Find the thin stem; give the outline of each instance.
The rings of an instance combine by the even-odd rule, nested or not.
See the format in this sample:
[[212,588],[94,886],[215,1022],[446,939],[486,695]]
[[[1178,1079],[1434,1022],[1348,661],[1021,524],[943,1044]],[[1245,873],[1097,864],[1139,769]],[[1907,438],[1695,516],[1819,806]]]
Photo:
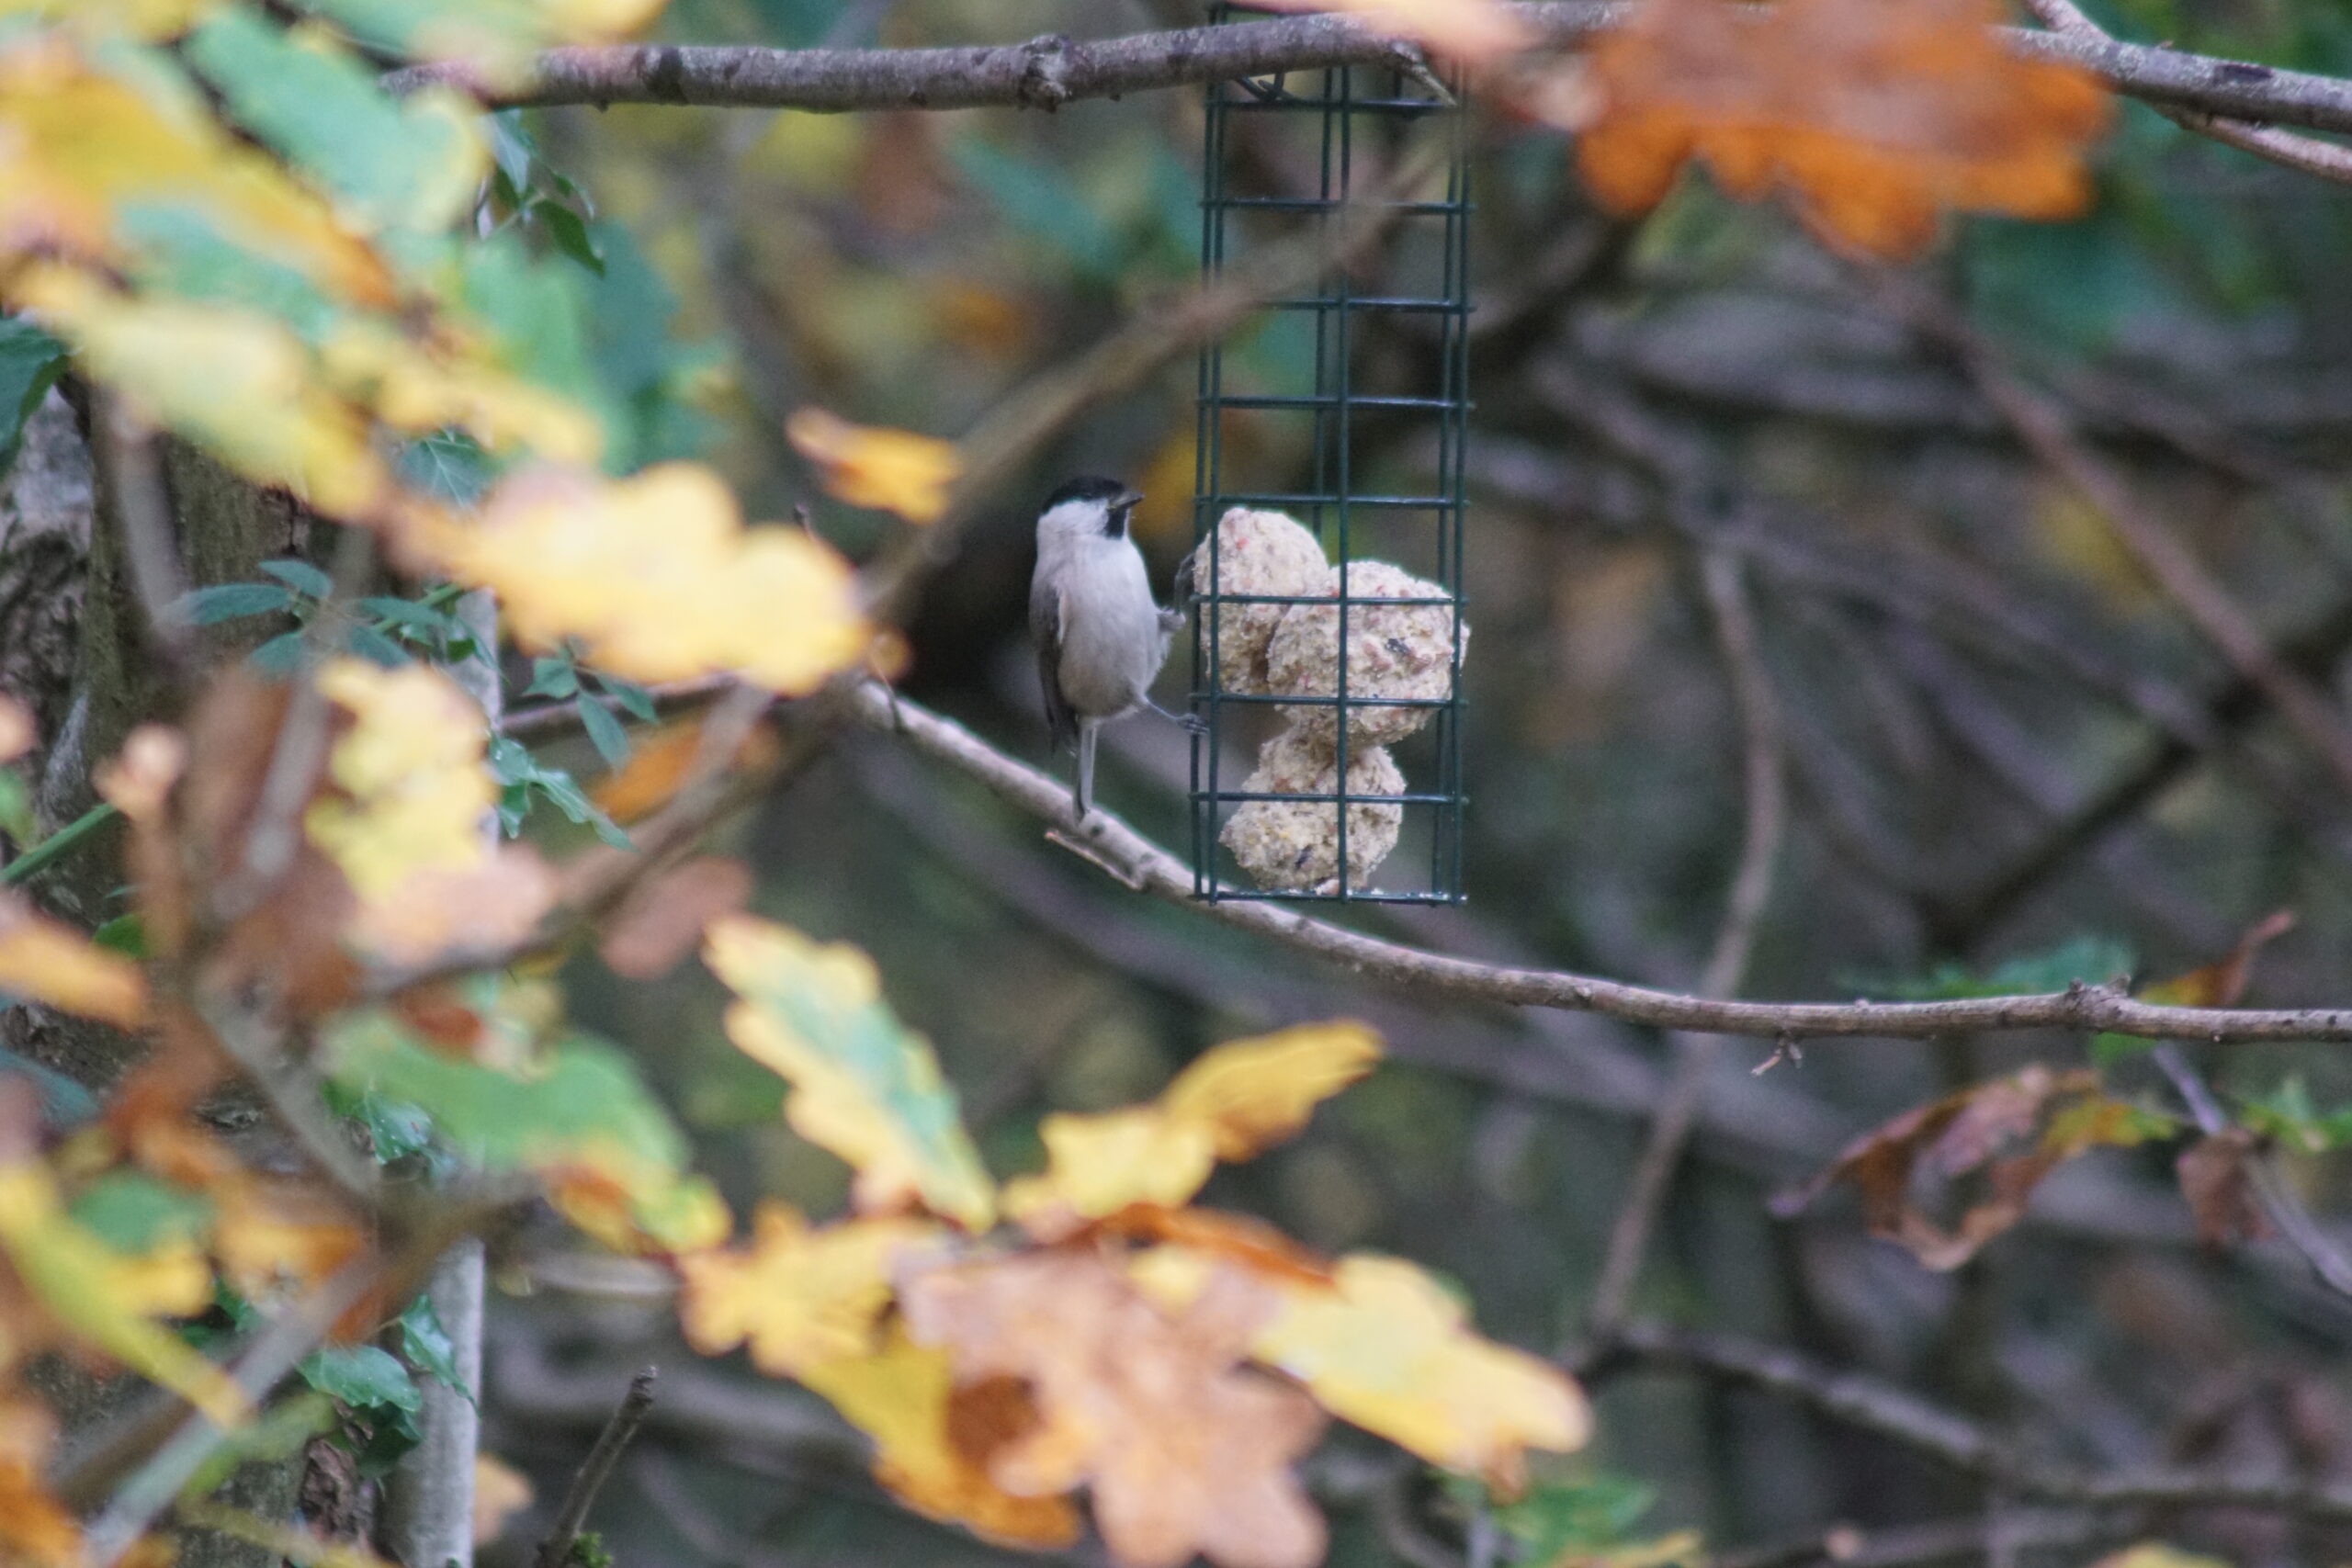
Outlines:
[[650,1366],[638,1372],[571,1483],[550,1529],[535,1557],[535,1568],[562,1568],[596,1498],[653,1404],[657,1369]]

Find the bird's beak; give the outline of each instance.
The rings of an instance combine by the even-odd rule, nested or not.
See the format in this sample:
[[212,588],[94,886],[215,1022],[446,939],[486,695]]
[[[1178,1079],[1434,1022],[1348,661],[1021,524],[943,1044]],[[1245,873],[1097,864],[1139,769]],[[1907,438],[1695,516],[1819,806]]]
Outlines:
[[1129,489],[1122,491],[1114,503],[1114,510],[1126,510],[1139,503],[1145,497],[1143,492]]

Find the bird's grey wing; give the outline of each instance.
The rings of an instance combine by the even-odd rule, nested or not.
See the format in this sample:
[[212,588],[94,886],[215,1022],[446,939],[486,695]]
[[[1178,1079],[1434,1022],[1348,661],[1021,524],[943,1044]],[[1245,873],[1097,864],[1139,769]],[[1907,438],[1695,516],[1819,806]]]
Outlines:
[[1059,674],[1062,650],[1062,595],[1046,582],[1034,583],[1030,603],[1030,626],[1037,656],[1045,707],[1052,746],[1059,748],[1075,742],[1078,733],[1077,716],[1062,691]]

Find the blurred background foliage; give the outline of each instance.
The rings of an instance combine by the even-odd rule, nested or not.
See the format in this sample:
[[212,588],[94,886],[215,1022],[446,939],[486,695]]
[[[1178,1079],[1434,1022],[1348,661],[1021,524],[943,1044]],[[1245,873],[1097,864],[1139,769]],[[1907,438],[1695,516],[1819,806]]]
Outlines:
[[[1747,995],[1837,998],[1990,975],[2024,990],[2076,978],[2086,950],[2145,977],[2202,964],[2273,908],[2301,919],[2265,956],[2251,1000],[2281,1006],[2340,1000],[2352,928],[2352,819],[2341,787],[2255,704],[2072,491],[2032,461],[1969,379],[1776,209],[1730,204],[1698,178],[1638,223],[1591,208],[1556,134],[1489,121],[1480,133],[1469,601],[1468,907],[1364,916],[1373,928],[1454,950],[1689,987],[1704,959],[1739,842],[1737,729],[1692,579],[1692,541],[1713,538],[1746,562],[1786,729],[1794,816]],[[741,829],[763,912],[875,953],[894,1007],[933,1038],[996,1169],[1035,1167],[1039,1116],[1140,1099],[1209,1043],[1242,1030],[1359,1010],[1388,1032],[1397,1058],[1282,1151],[1216,1178],[1208,1201],[1267,1214],[1312,1245],[1391,1248],[1453,1274],[1497,1336],[1547,1348],[1574,1331],[1664,1073],[1658,1039],[1601,1020],[1405,1004],[1125,893],[978,794],[884,743],[850,742]],[[1201,105],[1182,91],[1062,109],[825,116],[634,107],[508,114],[503,152],[538,249],[572,254],[585,360],[628,435],[616,467],[688,454],[716,461],[761,518],[807,506],[820,534],[861,554],[888,525],[827,501],[780,431],[796,406],[954,437],[1011,389],[1195,273]],[[1951,1276],[1864,1237],[1850,1203],[1775,1222],[1762,1200],[1884,1116],[2025,1060],[2081,1061],[2080,1038],[1824,1043],[1758,1078],[1758,1045],[1726,1059],[1636,1303],[1641,1311],[1774,1337],[1900,1380],[2069,1460],[2204,1461],[2352,1479],[2352,1395],[2340,1356],[2352,1311],[2271,1249],[2200,1254],[2162,1148],[2099,1154],[2052,1180],[2026,1225]],[[2062,227],[1965,220],[1922,271],[2007,360],[2057,397],[2141,497],[2340,698],[2352,628],[2352,194],[2222,149],[2128,103],[2099,154],[2096,210]],[[673,1394],[605,1515],[622,1562],[981,1561],[989,1550],[906,1517],[735,1374],[703,1367]],[[1971,1507],[1974,1485],[1763,1398],[1650,1374],[1605,1384],[1598,1444],[1573,1472],[1636,1476],[1660,1495],[1648,1521],[1735,1542]],[[777,1122],[775,1082],[722,1041],[719,989],[697,969],[625,987],[583,957],[567,976],[580,1018],[628,1044],[683,1109],[707,1168],[741,1210],[762,1190],[831,1213],[847,1173]],[[589,1313],[566,1291],[497,1303],[488,1441],[556,1494],[626,1365],[684,1361],[658,1303],[591,1280]],[[1045,756],[1022,620],[1034,512],[1012,493],[923,602],[906,688],[1021,755]],[[1192,6],[996,0],[676,0],[659,34],[673,42],[908,46],[1130,30],[1196,19]],[[1029,477],[1035,496],[1072,471],[1122,473],[1151,494],[1139,525],[1161,581],[1191,542],[1192,376],[1182,367],[1101,408]],[[2352,8],[2278,0],[2124,0],[2091,9],[2123,36],[2338,74],[2352,71]],[[1183,842],[1182,740],[1141,722],[1116,732],[1107,802],[1163,843]],[[2352,1101],[2352,1066],[2327,1048],[2238,1047],[2205,1063],[2226,1094]],[[1419,1526],[1375,1519],[1335,1480],[1336,1562],[1418,1561]],[[2310,1561],[2322,1543],[2253,1517],[2209,1527],[2236,1561]],[[1271,424],[1235,437],[1274,490],[1302,450]],[[2289,1175],[2323,1210],[2344,1191],[2340,1159],[2290,1154]],[[1238,350],[1272,378],[1299,352],[1272,330]],[[2168,1104],[2160,1077],[2127,1062],[2113,1081]],[[1419,456],[1404,430],[1382,461],[1409,474]],[[589,780],[602,766],[584,742],[559,758]]]

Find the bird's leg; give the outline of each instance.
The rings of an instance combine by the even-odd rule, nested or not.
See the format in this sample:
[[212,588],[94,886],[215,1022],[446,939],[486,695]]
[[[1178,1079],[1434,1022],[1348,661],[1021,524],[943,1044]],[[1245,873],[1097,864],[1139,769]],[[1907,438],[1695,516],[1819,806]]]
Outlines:
[[1147,695],[1142,701],[1143,706],[1151,712],[1176,724],[1190,735],[1204,735],[1208,728],[1204,720],[1194,715],[1175,713],[1161,706]]
[[1099,719],[1080,718],[1079,728],[1077,777],[1073,794],[1073,801],[1077,818],[1081,823],[1091,812],[1096,746],[1101,726]]

